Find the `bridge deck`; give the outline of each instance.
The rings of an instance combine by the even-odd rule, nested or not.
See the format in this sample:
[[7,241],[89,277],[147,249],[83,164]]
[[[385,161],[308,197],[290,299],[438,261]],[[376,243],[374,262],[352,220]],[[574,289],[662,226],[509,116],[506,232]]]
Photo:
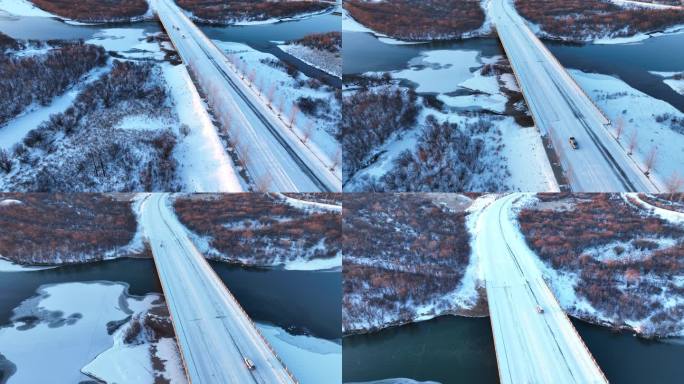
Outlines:
[[[520,195],[515,194],[496,200],[484,210],[478,220],[475,251],[480,257],[486,284],[486,289],[501,383],[604,383],[608,382],[595,360],[545,282],[542,274],[524,240],[509,216],[512,204]],[[544,309],[540,314],[538,308]]]
[[[151,194],[146,197],[141,206],[141,218],[146,236],[149,240],[155,263],[173,322],[187,375],[192,384],[208,383],[297,383],[294,378],[217,275],[188,237],[184,228],[168,205],[167,195]],[[244,361],[246,357],[255,364],[255,369],[249,369]]]
[[[656,192],[661,189],[662,182],[646,176],[642,168],[612,136],[610,122],[552,54],[534,34],[509,0],[493,0],[489,10],[499,36],[535,122],[542,133],[549,136],[560,158],[573,190],[579,192]],[[579,149],[573,149],[569,142],[570,137],[575,137],[579,145]]]

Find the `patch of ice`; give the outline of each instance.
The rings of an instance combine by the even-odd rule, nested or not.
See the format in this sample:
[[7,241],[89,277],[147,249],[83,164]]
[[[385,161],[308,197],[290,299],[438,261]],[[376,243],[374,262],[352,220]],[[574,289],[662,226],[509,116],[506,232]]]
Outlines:
[[290,335],[283,328],[265,324],[257,324],[257,328],[269,342],[287,367],[301,383],[342,383],[342,345],[332,341],[305,335]]
[[[11,380],[20,383],[79,382],[91,379],[81,373],[81,369],[103,352],[113,345],[112,337],[107,332],[107,322],[115,320],[121,320],[143,308],[149,307],[153,301],[158,299],[158,295],[149,295],[142,298],[128,297],[127,286],[121,283],[95,282],[83,283],[82,282],[40,286],[37,295],[22,302],[13,312],[11,323],[0,328],[0,353],[17,366],[17,370]],[[36,362],[40,362],[42,369],[35,369]]]

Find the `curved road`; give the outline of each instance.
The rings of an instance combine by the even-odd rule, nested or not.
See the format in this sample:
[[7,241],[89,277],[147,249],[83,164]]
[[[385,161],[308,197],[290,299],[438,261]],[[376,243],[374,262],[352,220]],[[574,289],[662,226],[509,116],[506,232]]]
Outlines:
[[[494,338],[501,383],[572,383],[579,384],[608,382],[598,365],[547,285],[531,251],[510,216],[514,203],[526,195],[514,194],[497,199],[484,209],[478,218],[476,230],[475,251],[480,259],[485,280],[491,324]],[[538,313],[538,307],[543,309],[543,313]]]
[[[245,312],[188,237],[185,229],[169,206],[168,194],[148,194],[141,204],[141,221],[144,233],[151,246],[155,263],[172,319],[187,376],[192,384],[237,383],[293,383],[297,382],[279,359]],[[247,367],[244,358],[250,359],[256,368],[252,370]]]

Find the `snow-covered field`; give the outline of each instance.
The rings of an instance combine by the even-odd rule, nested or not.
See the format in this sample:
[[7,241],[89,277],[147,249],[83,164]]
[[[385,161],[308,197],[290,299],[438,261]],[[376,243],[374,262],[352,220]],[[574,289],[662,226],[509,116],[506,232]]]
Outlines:
[[[130,354],[115,353],[121,344],[119,331],[112,335],[108,334],[108,322],[124,320],[129,316],[137,316],[155,306],[159,296],[150,294],[144,297],[132,297],[127,294],[127,286],[121,283],[101,282],[67,283],[41,286],[35,296],[26,300],[14,309],[10,324],[0,328],[0,352],[18,368],[9,381],[20,383],[66,382],[75,383],[91,379],[83,373],[94,373],[101,379],[110,382],[125,382],[152,383],[154,370],[148,349],[151,344],[142,344],[136,347],[130,346]],[[162,374],[170,378],[181,364],[175,353],[166,353],[168,371]],[[115,367],[123,358],[127,364],[125,372]],[[176,347],[164,341],[162,347],[168,352]],[[176,384],[184,380],[174,380]],[[35,368],[39,361],[40,369]]]
[[[570,74],[608,116],[613,122],[614,127],[620,124],[624,124],[624,131],[621,135],[620,142],[624,148],[629,149],[631,141],[637,142],[633,155],[643,164],[650,155],[655,151],[656,160],[653,172],[666,182],[676,175],[682,176],[684,162],[680,160],[684,157],[684,131],[678,132],[670,128],[669,122],[656,122],[656,116],[668,115],[684,120],[684,114],[666,102],[652,97],[630,86],[618,78],[604,74],[587,73],[577,70],[569,70]],[[615,136],[617,132],[611,132]]]

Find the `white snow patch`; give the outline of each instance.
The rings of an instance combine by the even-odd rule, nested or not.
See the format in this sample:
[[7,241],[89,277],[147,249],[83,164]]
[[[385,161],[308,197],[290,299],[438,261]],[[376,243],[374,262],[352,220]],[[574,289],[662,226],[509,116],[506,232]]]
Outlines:
[[277,196],[282,199],[289,205],[295,208],[308,212],[327,212],[342,213],[342,206],[324,203],[308,200],[299,199],[280,193],[276,193],[276,197]]
[[41,9],[37,7],[30,2],[26,0],[0,0],[0,10],[3,10],[13,15],[18,16],[41,17],[57,17],[56,15],[52,14]]
[[409,61],[409,68],[405,70],[393,72],[392,74],[394,78],[406,79],[418,85],[415,91],[423,93],[445,93],[456,90],[465,82],[473,76],[471,69],[480,65],[477,59],[479,54],[477,51],[457,50],[433,50],[421,52],[419,56]]
[[285,262],[284,267],[285,270],[298,270],[305,271],[328,270],[338,270],[342,268],[342,253],[338,252],[336,256],[332,258],[324,259],[317,258],[313,259],[301,258]]
[[13,262],[9,260],[4,258],[0,254],[0,273],[5,272],[24,272],[56,268],[56,266],[26,266],[19,264]]

